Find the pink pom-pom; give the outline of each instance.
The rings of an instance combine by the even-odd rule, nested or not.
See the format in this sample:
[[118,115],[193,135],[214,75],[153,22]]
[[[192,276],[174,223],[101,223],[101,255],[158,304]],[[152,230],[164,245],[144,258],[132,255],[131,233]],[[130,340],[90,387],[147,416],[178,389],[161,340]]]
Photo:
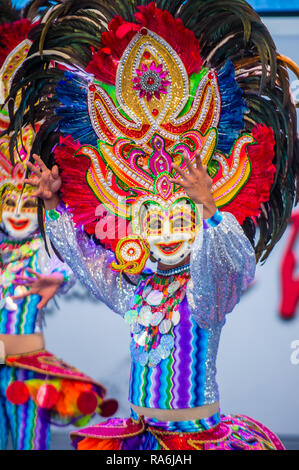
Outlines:
[[59,393],[55,387],[53,385],[49,384],[42,384],[37,393],[36,400],[37,403],[41,408],[50,409],[54,407],[58,401]]

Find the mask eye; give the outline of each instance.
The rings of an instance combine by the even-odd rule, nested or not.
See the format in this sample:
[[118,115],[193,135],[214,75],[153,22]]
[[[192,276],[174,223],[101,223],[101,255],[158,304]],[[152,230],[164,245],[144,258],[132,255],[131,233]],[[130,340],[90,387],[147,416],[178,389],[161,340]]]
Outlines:
[[146,223],[146,231],[148,235],[160,234],[162,231],[162,225],[163,223],[161,215],[156,213],[157,214],[150,213],[147,218]]
[[140,227],[144,236],[151,236],[158,235],[162,233],[163,226],[164,216],[163,212],[158,205],[152,204],[144,204],[141,208],[139,217],[139,221]]
[[5,201],[5,205],[11,207],[11,208],[15,208],[16,206],[16,202],[15,200],[11,198],[7,198]]
[[190,226],[191,222],[187,218],[183,217],[177,217],[173,220],[172,227],[175,228],[186,228]]
[[172,223],[172,230],[175,231],[181,231],[190,230],[193,226],[194,225],[190,219],[190,218],[182,216],[177,216],[173,218]]
[[33,199],[29,199],[25,201],[22,206],[23,209],[32,209],[37,207],[37,201]]
[[151,230],[160,230],[162,227],[162,223],[160,219],[156,218],[157,219],[150,220],[148,224],[148,228]]

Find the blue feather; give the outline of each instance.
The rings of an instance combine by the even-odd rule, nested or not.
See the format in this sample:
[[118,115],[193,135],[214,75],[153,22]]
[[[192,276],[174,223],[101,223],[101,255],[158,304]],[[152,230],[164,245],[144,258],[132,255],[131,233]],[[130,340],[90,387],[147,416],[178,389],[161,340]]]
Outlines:
[[[18,10],[26,7],[32,0],[11,0],[12,6],[16,9]],[[53,1],[55,0],[49,2],[50,6],[57,4],[57,1]],[[46,8],[40,8],[40,11],[44,10]]]
[[12,6],[17,9],[21,9],[25,7],[26,7],[26,5],[32,0],[11,0]]
[[66,80],[61,80],[56,87],[56,94],[61,104],[56,110],[56,114],[60,117],[59,125],[59,129],[63,134],[70,135],[76,140],[83,144],[90,144],[96,147],[97,141],[97,137],[92,126],[89,115],[87,105],[87,92],[89,82],[80,76],[72,72],[65,72],[65,76]]
[[224,153],[229,153],[234,142],[239,136],[241,131],[244,129],[244,115],[248,110],[246,103],[243,97],[243,93],[236,81],[235,76],[234,64],[229,60],[228,60],[218,73],[218,80],[221,97],[221,114],[218,129],[218,143],[217,148]]

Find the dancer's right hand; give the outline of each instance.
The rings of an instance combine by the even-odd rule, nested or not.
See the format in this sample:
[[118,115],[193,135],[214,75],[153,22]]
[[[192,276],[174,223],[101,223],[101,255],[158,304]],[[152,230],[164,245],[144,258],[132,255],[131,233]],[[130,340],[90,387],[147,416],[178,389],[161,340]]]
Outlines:
[[57,165],[55,165],[50,171],[40,157],[35,154],[34,153],[33,157],[38,166],[36,166],[29,162],[27,164],[28,167],[33,174],[30,178],[25,179],[24,182],[36,187],[37,188],[33,195],[39,197],[44,200],[45,206],[48,210],[56,208],[59,202],[59,197],[58,192],[61,186],[62,182],[59,173]]

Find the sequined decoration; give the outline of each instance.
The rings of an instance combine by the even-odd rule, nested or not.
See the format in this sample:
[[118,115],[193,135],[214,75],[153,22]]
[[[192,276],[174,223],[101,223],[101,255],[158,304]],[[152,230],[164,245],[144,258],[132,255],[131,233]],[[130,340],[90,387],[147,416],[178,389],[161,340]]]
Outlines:
[[[141,63],[141,68],[136,68],[136,76],[132,80],[134,85],[133,88],[139,92],[139,98],[146,96],[147,101],[151,101],[154,95],[154,97],[159,100],[161,99],[161,94],[168,94],[167,89],[171,84],[170,80],[165,80],[169,72],[163,70],[163,64],[159,64],[157,65],[155,61],[152,61],[149,67],[144,63]],[[150,54],[149,52],[144,53],[144,58],[147,59]],[[158,111],[152,110],[152,113],[154,116],[158,114]]]
[[174,339],[172,333],[173,328],[180,323],[180,315],[178,311],[178,306],[185,294],[186,287],[190,277],[188,266],[186,271],[172,276],[160,276],[156,274],[145,281],[142,279],[139,284],[132,302],[132,308],[125,314],[124,319],[131,327],[131,331],[132,339],[130,348],[133,361],[138,362],[143,366],[148,365],[151,367],[155,367],[164,359],[169,357],[174,347]]
[[94,83],[89,87],[88,96],[88,110],[93,128],[99,139],[110,144],[114,143],[117,138],[126,138],[133,139],[136,145],[146,151],[149,150],[152,136],[158,132],[168,143],[169,147],[180,142],[182,134],[191,129],[195,129],[204,134],[212,127],[217,127],[220,118],[221,104],[220,93],[217,80],[217,74],[213,71],[204,70],[191,107],[187,112],[182,113],[188,102],[190,95],[190,87],[189,78],[184,65],[179,56],[165,40],[152,31],[143,28],[142,32],[136,34],[124,52],[120,60],[117,72],[115,87],[117,106],[110,98],[106,90],[100,83]]
[[117,245],[115,253],[118,263],[112,262],[111,264],[111,268],[116,271],[123,271],[129,274],[136,274],[140,272],[144,267],[147,260],[149,256],[149,249],[145,241],[140,237],[133,236],[131,237],[130,236],[120,240]]
[[[17,69],[26,57],[30,48],[32,43],[29,39],[25,39],[16,47],[13,50],[6,58],[0,70],[0,97],[1,103],[4,103],[9,93],[10,86]],[[15,104],[17,108],[20,105],[21,95],[22,94],[18,93]]]

